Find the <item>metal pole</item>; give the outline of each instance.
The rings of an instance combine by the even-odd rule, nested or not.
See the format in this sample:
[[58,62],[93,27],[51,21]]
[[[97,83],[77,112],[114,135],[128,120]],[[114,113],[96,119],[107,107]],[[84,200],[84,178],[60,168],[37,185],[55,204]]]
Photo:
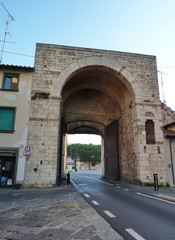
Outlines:
[[159,188],[158,185],[158,175],[157,174],[153,174],[154,180],[154,189],[157,193]]

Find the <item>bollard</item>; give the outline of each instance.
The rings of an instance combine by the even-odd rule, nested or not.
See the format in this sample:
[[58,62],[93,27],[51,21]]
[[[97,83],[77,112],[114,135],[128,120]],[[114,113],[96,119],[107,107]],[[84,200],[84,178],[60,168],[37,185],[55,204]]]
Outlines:
[[67,184],[70,184],[70,172],[68,172],[67,175]]
[[154,180],[154,190],[157,191],[158,191],[159,187],[158,189],[158,175],[157,174],[153,174]]

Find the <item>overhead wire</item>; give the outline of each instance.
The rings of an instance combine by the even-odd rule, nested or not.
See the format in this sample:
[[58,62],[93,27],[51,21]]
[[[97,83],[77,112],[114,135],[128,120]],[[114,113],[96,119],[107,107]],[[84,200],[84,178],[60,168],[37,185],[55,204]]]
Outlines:
[[[8,51],[4,51],[6,53],[8,53],[18,55],[29,57],[33,57],[34,59],[34,56],[20,53],[12,52]],[[1,53],[2,51],[3,50],[0,50]]]

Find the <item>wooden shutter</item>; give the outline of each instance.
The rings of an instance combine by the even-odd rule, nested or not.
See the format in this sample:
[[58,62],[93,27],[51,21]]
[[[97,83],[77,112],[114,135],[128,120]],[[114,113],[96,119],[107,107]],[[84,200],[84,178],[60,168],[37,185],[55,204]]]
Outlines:
[[0,108],[0,130],[3,130],[10,131],[14,129],[14,122],[15,112],[15,108]]
[[146,136],[146,143],[149,144],[155,144],[155,135],[154,124],[153,120],[146,120],[145,124]]

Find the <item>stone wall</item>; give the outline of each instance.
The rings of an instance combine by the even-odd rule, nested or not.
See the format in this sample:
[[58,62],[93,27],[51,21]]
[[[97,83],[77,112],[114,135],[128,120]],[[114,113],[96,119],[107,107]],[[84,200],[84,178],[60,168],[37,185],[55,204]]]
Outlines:
[[[116,98],[120,105],[121,116],[119,118],[119,155],[121,178],[128,181],[152,182],[154,173],[158,174],[162,182],[166,182],[163,146],[163,137],[160,128],[162,124],[162,119],[158,88],[156,60],[154,56],[93,49],[80,48],[46,44],[37,44],[36,50],[35,67],[35,71],[33,77],[32,94],[28,143],[32,148],[32,154],[28,161],[27,168],[27,186],[54,186],[57,173],[57,162],[60,142],[59,141],[60,103],[62,99],[62,88],[75,72],[88,66],[103,66],[119,79],[127,90],[120,93],[120,99]],[[156,143],[153,145],[147,145],[145,135],[145,123],[146,119],[152,119],[155,124]],[[151,116],[145,113],[152,112]],[[110,93],[115,95],[115,91]]]

